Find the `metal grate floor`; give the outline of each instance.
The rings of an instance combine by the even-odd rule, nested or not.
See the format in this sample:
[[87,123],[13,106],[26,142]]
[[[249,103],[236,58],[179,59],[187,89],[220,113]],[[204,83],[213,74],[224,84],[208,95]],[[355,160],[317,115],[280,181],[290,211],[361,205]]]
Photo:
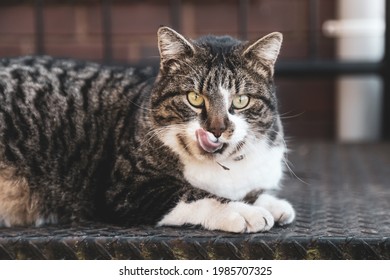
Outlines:
[[255,234],[230,234],[190,228],[159,228],[147,227],[125,228],[101,224],[91,224],[70,228],[58,226],[39,228],[0,228],[0,259],[390,259],[390,143],[345,145],[323,142],[308,142],[293,146],[288,159],[296,175],[286,175],[285,186],[280,196],[288,199],[295,206],[297,213],[296,221],[288,227],[275,227],[270,232]]

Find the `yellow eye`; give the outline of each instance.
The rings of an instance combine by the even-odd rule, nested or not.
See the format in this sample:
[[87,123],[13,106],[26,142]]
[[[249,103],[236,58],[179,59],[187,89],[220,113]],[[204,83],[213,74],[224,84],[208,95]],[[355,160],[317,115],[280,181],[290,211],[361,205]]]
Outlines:
[[187,99],[191,105],[197,108],[199,108],[203,106],[204,104],[204,98],[200,95],[194,92],[189,92],[187,95]]
[[234,96],[232,104],[235,110],[236,109],[242,109],[248,106],[250,100],[249,96],[245,95],[239,95],[235,97]]

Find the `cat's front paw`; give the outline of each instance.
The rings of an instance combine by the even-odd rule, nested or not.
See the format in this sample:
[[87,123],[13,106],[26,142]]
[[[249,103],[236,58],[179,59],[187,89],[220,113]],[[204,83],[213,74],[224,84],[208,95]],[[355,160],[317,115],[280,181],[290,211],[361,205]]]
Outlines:
[[249,232],[247,233],[267,231],[273,227],[274,223],[274,219],[271,213],[264,208],[239,202],[222,203],[216,199],[210,198],[206,198],[195,201],[189,203],[181,202],[167,214],[163,218],[158,224],[158,226],[170,225],[178,226],[186,224],[200,225],[209,230],[217,230],[229,232],[240,233]]
[[255,205],[262,207],[268,210],[272,215],[276,223],[280,225],[286,225],[292,223],[295,218],[295,211],[291,204],[287,201],[282,199],[279,199],[273,196],[267,194],[263,194],[258,198],[254,204]]

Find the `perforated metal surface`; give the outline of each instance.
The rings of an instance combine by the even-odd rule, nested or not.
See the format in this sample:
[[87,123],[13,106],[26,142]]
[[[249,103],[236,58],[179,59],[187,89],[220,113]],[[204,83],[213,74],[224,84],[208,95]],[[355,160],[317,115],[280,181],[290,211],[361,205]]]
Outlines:
[[231,234],[188,228],[158,228],[146,227],[124,228],[98,224],[92,224],[69,228],[65,227],[21,228],[0,229],[0,259],[7,259],[390,259],[390,143],[382,144],[339,145],[319,142],[294,145],[289,157],[290,165],[299,179],[291,175],[286,178],[281,196],[292,202],[297,212],[296,222],[288,227],[275,227],[270,232],[255,234]]

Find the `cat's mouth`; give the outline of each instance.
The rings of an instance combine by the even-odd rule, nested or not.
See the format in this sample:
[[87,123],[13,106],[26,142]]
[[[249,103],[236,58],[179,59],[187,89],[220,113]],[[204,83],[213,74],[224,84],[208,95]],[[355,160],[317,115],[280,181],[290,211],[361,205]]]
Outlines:
[[214,153],[220,150],[224,145],[224,143],[220,142],[218,138],[217,138],[212,134],[201,128],[198,128],[195,133],[196,135],[197,141],[199,145],[205,152],[210,153]]

